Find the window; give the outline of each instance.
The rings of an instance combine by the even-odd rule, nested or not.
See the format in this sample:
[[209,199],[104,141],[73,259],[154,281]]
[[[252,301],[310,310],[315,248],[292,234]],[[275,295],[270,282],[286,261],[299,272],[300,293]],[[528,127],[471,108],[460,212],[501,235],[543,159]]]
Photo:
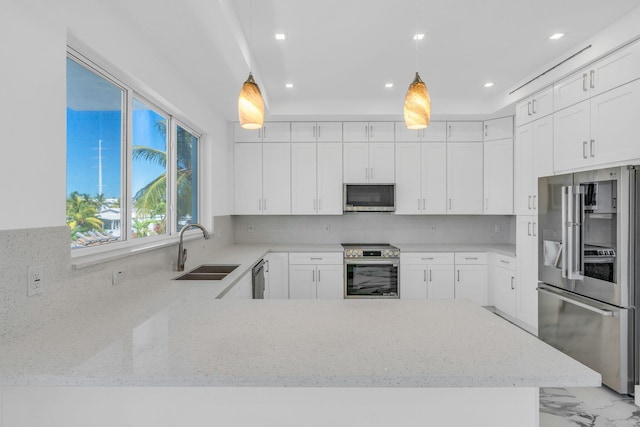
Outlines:
[[67,59],[67,223],[71,230],[71,248],[112,247],[162,239],[174,235],[185,225],[198,221],[198,149],[200,135],[130,87],[114,78],[71,50]]

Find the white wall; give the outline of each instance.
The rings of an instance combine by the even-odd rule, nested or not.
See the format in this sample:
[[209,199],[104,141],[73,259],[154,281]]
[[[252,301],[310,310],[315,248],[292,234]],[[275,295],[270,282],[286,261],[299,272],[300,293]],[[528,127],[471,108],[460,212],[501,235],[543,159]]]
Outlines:
[[115,3],[95,0],[64,0],[53,2],[42,0],[4,0],[0,17],[0,53],[4,63],[0,70],[0,112],[3,134],[3,154],[0,158],[0,197],[4,208],[0,210],[0,229],[16,229],[65,225],[66,170],[66,46],[68,42],[121,78],[137,87],[160,104],[205,133],[202,170],[203,222],[210,226],[214,214],[223,215],[229,212],[228,196],[227,123],[209,102],[191,86],[189,81],[170,59],[172,53],[138,33]]

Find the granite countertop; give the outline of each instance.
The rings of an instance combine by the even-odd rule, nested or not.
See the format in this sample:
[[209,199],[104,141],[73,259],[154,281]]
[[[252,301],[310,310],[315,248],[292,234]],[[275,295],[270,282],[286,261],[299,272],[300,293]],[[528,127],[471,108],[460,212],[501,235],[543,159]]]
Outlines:
[[393,245],[399,248],[403,252],[492,252],[507,256],[516,257],[516,244],[426,244],[413,244],[393,243]]

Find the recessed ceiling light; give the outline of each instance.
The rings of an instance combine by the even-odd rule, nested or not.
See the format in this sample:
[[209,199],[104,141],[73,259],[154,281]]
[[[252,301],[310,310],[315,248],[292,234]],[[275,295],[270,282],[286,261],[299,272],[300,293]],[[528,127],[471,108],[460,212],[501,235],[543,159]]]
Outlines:
[[385,88],[391,88],[395,85],[392,83],[386,83],[385,86]]
[[293,83],[286,83],[285,86],[287,88],[292,88],[294,87]]
[[565,35],[562,33],[555,33],[548,38],[551,40],[556,40],[561,38]]
[[421,33],[417,33],[413,36],[413,40],[422,40],[424,38],[425,34]]
[[484,87],[491,87],[495,84],[492,82],[488,82],[484,84]]
[[275,36],[276,40],[284,40],[286,39],[286,35],[283,33],[276,33]]

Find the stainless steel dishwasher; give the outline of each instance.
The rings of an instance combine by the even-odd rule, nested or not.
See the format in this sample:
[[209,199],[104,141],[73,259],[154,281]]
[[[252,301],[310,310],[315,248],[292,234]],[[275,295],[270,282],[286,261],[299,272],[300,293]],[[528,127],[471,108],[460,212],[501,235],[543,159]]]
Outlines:
[[265,287],[264,269],[265,261],[261,260],[252,268],[252,281],[253,295],[253,299],[264,299]]

